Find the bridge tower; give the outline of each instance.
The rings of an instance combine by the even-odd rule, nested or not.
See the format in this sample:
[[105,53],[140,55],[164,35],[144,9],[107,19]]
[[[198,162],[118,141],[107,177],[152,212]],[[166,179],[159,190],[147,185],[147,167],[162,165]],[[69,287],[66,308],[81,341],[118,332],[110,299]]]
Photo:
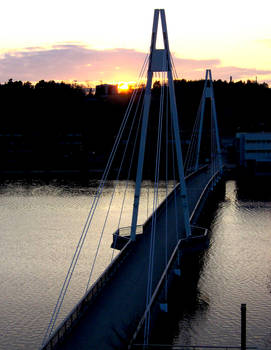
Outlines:
[[[173,124],[177,162],[178,173],[180,185],[182,210],[185,226],[185,232],[187,237],[191,235],[191,230],[189,218],[189,212],[186,185],[185,182],[183,161],[180,136],[178,117],[172,71],[172,62],[169,47],[168,37],[165,13],[164,9],[155,9],[154,15],[151,42],[146,85],[143,106],[143,113],[141,129],[141,133],[136,180],[131,229],[130,239],[134,241],[136,238],[136,229],[137,225],[139,204],[144,160],[148,123],[151,100],[151,91],[154,72],[164,72],[167,74],[169,93],[170,116]],[[159,17],[161,21],[164,49],[158,49],[156,47]]]
[[214,129],[216,148],[218,162],[218,166],[221,171],[222,167],[222,163],[221,150],[219,136],[218,126],[217,122],[217,118],[215,102],[213,86],[211,70],[207,68],[206,72],[203,92],[202,95],[199,107],[200,120],[198,134],[198,139],[196,151],[196,155],[194,171],[197,171],[199,167],[199,159],[201,143],[203,124],[204,115],[206,100],[208,98],[210,98],[211,104],[211,118],[214,125]]

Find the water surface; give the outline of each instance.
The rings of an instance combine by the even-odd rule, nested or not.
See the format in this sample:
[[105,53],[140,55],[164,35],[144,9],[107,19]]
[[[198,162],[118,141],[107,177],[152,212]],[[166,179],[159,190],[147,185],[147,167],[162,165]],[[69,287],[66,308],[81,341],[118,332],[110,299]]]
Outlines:
[[240,346],[240,307],[242,303],[247,304],[247,345],[257,346],[261,349],[271,349],[271,343],[271,210],[271,194],[267,182],[265,187],[256,182],[239,188],[235,181],[227,181],[225,199],[220,202],[211,226],[211,242],[210,246],[203,256],[203,260],[197,285],[193,295],[194,299],[186,301],[187,305],[192,301],[194,307],[186,307],[185,303],[179,304],[179,319],[173,342],[174,344],[191,345],[199,345]]
[[[39,348],[63,283],[95,195],[98,183],[94,183],[88,187],[35,184],[30,185],[22,183],[8,183],[0,187],[0,235],[1,239],[0,252],[0,349],[25,349],[30,350]],[[118,227],[129,226],[131,222],[131,211],[133,202],[134,182],[129,182],[127,187],[125,182],[108,182],[105,187],[97,208],[97,212],[91,225],[59,317],[59,322],[66,316],[85,293],[95,255],[99,246],[95,267],[92,274],[91,282],[92,284],[111,261],[113,257],[111,246],[112,240],[112,234]],[[151,182],[144,182],[142,192],[142,197],[139,215],[139,224],[144,222],[151,212],[153,191]],[[159,201],[165,196],[166,190],[162,183],[159,193]],[[125,204],[121,221],[119,219],[119,213],[125,196]],[[104,224],[110,202],[111,210],[105,225]],[[102,240],[100,242],[100,230],[104,231]]]
[[[240,344],[240,303],[247,303],[247,345],[257,346],[261,349],[271,349],[271,199],[270,190],[253,190],[249,188],[239,188],[235,181],[227,181],[225,198],[220,201],[211,225],[211,244],[203,256],[200,271],[194,286],[187,286],[186,301],[176,303],[177,320],[172,339],[173,344],[191,345],[228,345],[235,346]],[[54,307],[95,194],[97,185],[82,187],[36,184],[14,183],[0,186],[0,267],[0,349],[37,349],[40,345]],[[117,214],[122,206],[122,201],[126,186],[124,182],[119,182],[114,192],[114,183],[108,183],[106,187],[97,210],[99,214],[92,223],[71,284],[71,291],[67,294],[60,316],[60,321],[68,313],[84,293],[99,240],[99,234],[110,202],[114,193],[111,207],[112,215],[108,220],[92,278],[93,282],[110,262],[112,258],[112,233],[119,226],[129,226],[131,221],[131,211],[133,200],[134,183],[129,183],[126,194],[127,203],[120,223]],[[152,205],[152,183],[146,182],[143,187],[139,223],[143,223],[150,213]],[[166,191],[163,184],[160,189],[160,201],[165,195]]]

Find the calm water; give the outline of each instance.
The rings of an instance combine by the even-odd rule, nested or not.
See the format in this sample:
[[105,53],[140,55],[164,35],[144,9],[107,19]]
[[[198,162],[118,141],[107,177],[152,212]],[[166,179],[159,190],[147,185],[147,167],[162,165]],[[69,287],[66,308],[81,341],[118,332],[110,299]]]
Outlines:
[[[28,185],[16,183],[0,187],[0,232],[1,236],[0,255],[0,349],[25,349],[30,350],[39,348],[70,264],[96,191],[96,184],[89,188],[71,187],[52,185]],[[113,183],[109,183],[104,190],[97,209],[98,214],[93,221],[76,267],[74,275],[59,318],[60,322],[84,294],[105,218],[109,204],[112,200],[111,211],[105,227],[91,281],[94,281],[112,260],[112,233],[119,227],[129,226],[131,222],[131,212],[133,200],[134,184],[129,182],[125,197],[125,207],[120,224],[118,214],[122,205],[126,186],[124,182],[118,184],[113,196]],[[143,184],[142,199],[139,214],[139,224],[144,222],[150,213],[152,205],[152,185],[148,182]],[[159,191],[159,202],[164,198],[166,191],[163,184]]]
[[192,345],[223,345],[240,346],[240,309],[241,303],[247,303],[247,346],[256,346],[260,349],[271,349],[271,192],[266,182],[267,187],[259,187],[259,183],[251,184],[242,190],[238,188],[235,181],[227,181],[225,199],[220,202],[211,226],[211,245],[204,255],[197,285],[190,298],[188,294],[186,304],[179,305],[179,316],[178,323],[173,339],[173,344]]
[[[56,186],[11,184],[0,187],[0,232],[1,236],[0,255],[0,306],[1,310],[0,325],[0,349],[37,349],[40,345],[80,235],[95,192],[95,186],[87,188]],[[204,255],[200,274],[192,307],[187,308],[182,305],[178,305],[179,316],[173,339],[173,344],[230,345],[238,345],[240,337],[240,303],[247,303],[247,327],[248,345],[254,345],[264,349],[271,348],[271,200],[271,196],[254,197],[249,194],[238,192],[234,181],[228,181],[226,185],[225,200],[221,201],[212,224],[211,245]],[[113,187],[109,183],[98,207],[99,214],[91,227],[71,285],[72,292],[67,295],[60,319],[73,307],[75,303],[84,293],[94,255],[99,238],[97,234],[106,214],[108,205],[112,197]],[[108,220],[101,246],[101,258],[98,258],[93,277],[93,281],[112,259],[111,234],[118,227],[117,212],[121,206],[125,186],[121,183],[117,188],[112,204],[113,217]],[[150,183],[145,183],[139,221],[144,222],[150,211],[151,201]],[[133,194],[133,184],[129,183],[126,198],[131,210]],[[120,226],[130,225],[130,214],[126,210]],[[160,190],[160,200],[166,194],[163,185]]]

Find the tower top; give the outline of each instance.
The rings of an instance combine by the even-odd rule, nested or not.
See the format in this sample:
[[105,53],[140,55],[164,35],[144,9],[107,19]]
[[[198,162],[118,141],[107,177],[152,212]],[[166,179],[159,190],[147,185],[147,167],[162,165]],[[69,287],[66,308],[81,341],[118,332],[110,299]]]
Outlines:
[[[153,72],[166,72],[170,71],[171,67],[169,48],[167,29],[165,13],[165,9],[155,9],[154,12],[153,26],[152,33],[152,37],[150,51],[151,55],[150,56],[150,64],[149,69]],[[156,47],[158,27],[159,17],[161,18],[162,33],[164,48],[162,49],[157,49]]]

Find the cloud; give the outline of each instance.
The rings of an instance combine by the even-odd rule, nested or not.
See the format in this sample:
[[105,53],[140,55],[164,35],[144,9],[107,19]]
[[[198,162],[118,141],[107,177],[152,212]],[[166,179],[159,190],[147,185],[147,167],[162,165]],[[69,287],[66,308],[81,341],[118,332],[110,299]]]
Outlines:
[[[94,50],[78,43],[65,43],[54,45],[48,48],[36,47],[28,47],[23,50],[4,53],[0,58],[0,81],[3,82],[11,78],[15,80],[29,81],[48,80],[67,80],[115,82],[125,80],[136,80],[138,76],[147,53],[145,53],[130,49],[119,48],[107,50]],[[173,55],[174,62],[177,72],[182,72],[179,78],[194,79],[204,78],[204,73],[207,68],[212,69],[214,79],[229,79],[230,74],[235,80],[258,75],[263,76],[271,75],[271,71],[267,70],[260,70],[235,67],[222,67],[220,59],[200,60],[179,58]]]
[[135,76],[146,55],[144,53],[126,49],[100,50],[95,50],[87,48],[81,45],[69,44],[59,44],[47,49],[33,47],[20,51],[5,53],[0,59],[0,81],[5,81],[10,78],[18,80],[25,80],[36,81],[41,79],[50,80],[48,79],[63,80],[91,80],[95,81],[100,80],[120,80],[128,76]]
[[232,76],[234,80],[240,80],[250,78],[248,77],[256,78],[256,76],[266,76],[271,75],[271,70],[261,70],[254,68],[243,68],[231,66],[226,66],[224,67],[218,67],[213,70],[214,73],[216,77],[216,79],[224,79],[224,77],[227,77]]
[[[239,80],[255,79],[257,77],[262,79],[257,79],[260,80],[258,81],[263,80],[267,81],[267,79],[263,79],[263,75],[270,79],[271,75],[271,70],[261,70],[254,68],[244,68],[232,66],[213,66],[212,69],[212,75],[213,79],[218,80],[218,79],[225,80],[229,80],[230,76],[236,81]],[[194,72],[189,72],[193,79],[198,79],[198,72],[196,71],[192,71]]]

